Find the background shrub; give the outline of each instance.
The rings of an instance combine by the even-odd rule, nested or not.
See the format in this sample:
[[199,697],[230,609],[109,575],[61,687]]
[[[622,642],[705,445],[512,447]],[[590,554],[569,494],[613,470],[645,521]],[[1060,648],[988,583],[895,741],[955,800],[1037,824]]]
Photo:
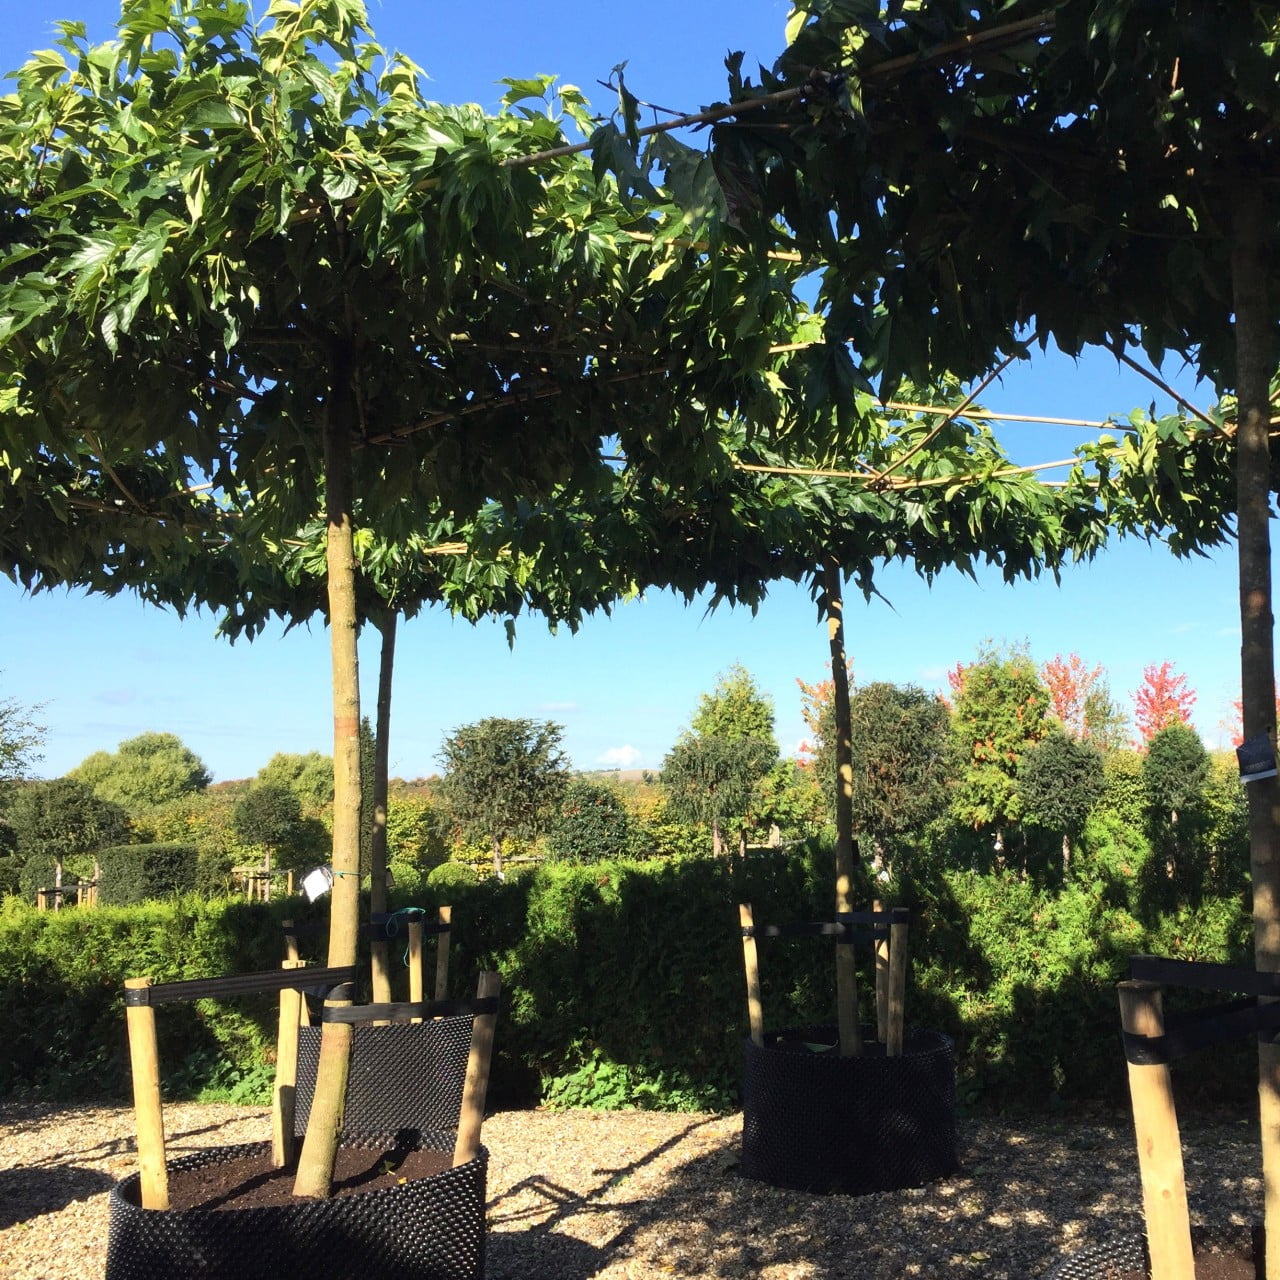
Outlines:
[[194,891],[197,886],[197,866],[199,855],[196,846],[172,843],[116,846],[102,850],[99,856],[99,904],[104,905],[128,905]]

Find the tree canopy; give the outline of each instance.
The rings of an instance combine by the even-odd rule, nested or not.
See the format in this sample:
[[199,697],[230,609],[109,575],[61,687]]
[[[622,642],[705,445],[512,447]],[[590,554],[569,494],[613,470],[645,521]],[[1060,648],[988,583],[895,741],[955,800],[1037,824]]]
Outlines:
[[172,733],[147,732],[120,743],[114,753],[99,751],[90,755],[67,775],[92,789],[97,796],[130,810],[162,804],[193,791],[203,790],[212,779],[203,762]]

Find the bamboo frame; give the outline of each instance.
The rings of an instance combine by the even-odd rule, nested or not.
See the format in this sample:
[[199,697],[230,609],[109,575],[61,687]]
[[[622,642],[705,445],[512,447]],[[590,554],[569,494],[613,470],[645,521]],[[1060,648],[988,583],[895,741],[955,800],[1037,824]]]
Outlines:
[[762,1004],[756,939],[745,932],[753,927],[753,915],[751,904],[739,904],[740,925],[743,930],[743,947],[748,1009],[751,1040],[758,1046],[763,1047],[764,1041]]
[[[1128,1074],[1141,1178],[1152,1280],[1196,1280],[1179,1130],[1168,1065],[1129,1064]],[[1164,1033],[1162,990],[1156,983],[1130,980],[1117,984],[1123,1030],[1143,1037],[1158,1037]]]
[[[453,1158],[454,1168],[478,1156],[497,1014],[478,1014],[473,1021],[471,1042]],[[477,990],[478,999],[497,998],[502,990],[499,973],[487,970],[480,975]]]
[[450,950],[452,907],[447,905],[438,908],[438,920],[440,925],[445,927],[437,934],[436,953],[436,967],[434,995],[436,1001],[447,999]]
[[[126,1005],[126,1018],[130,1055],[142,1208],[147,1209],[167,1209],[169,1205],[167,1171],[155,1013],[150,1005]],[[153,985],[150,977],[125,979],[125,989],[141,989]]]
[[[287,1166],[294,1156],[297,1067],[299,1042],[300,1008],[306,1008],[302,993],[298,988],[282,988],[280,992],[275,1084],[273,1090],[272,1135],[272,1164],[277,1169]],[[305,968],[305,962],[295,957],[282,962],[283,969]]]
[[[889,1041],[889,987],[890,965],[890,940],[888,932],[876,934],[874,945],[875,967],[876,1011],[877,1038],[880,1042],[887,1045]],[[876,899],[873,903],[873,912],[878,915],[883,912],[883,904]]]
[[889,967],[887,987],[887,1021],[886,1054],[890,1057],[902,1056],[905,1032],[905,992],[906,986],[908,925],[905,912],[899,910],[892,912],[894,918],[890,925],[889,954]]
[[[408,964],[409,1000],[413,1003],[421,1003],[423,999],[423,928],[420,920],[411,920],[408,924]],[[422,1018],[413,1018],[412,1023],[417,1024],[422,1022]]]

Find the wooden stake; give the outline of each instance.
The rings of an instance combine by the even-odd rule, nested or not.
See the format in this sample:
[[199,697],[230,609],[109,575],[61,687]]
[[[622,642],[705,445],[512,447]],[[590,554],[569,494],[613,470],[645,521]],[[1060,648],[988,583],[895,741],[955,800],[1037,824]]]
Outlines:
[[[763,1046],[763,1019],[756,938],[743,934],[743,949],[751,1041],[758,1046]],[[746,930],[753,926],[753,914],[750,904],[739,904],[740,926]]]
[[[148,1005],[126,1005],[126,1019],[129,1042],[142,1207],[146,1209],[167,1209],[169,1205],[165,1144],[154,1009]],[[126,979],[125,989],[145,989],[153,985],[150,977]]]
[[[300,1016],[299,1007],[303,1002],[301,990],[294,988],[282,988],[280,996],[275,1084],[273,1095],[272,1161],[275,1168],[284,1168],[293,1158],[296,1106],[296,1090]],[[286,969],[304,968],[306,963],[297,959],[286,959],[281,966]]]
[[[434,1000],[443,1000],[447,998],[451,932],[446,929],[437,935],[436,960],[436,970],[434,994]],[[451,905],[438,908],[438,921],[443,926],[451,925]]]
[[[1152,1280],[1196,1280],[1179,1131],[1168,1065],[1127,1064],[1140,1169]],[[1125,980],[1118,986],[1122,1025],[1126,1032],[1148,1037],[1160,1037],[1164,1030],[1161,988],[1155,983]]]
[[[286,961],[297,962],[300,967],[304,965],[299,956],[298,939],[294,929],[294,921],[286,920],[282,922],[285,933]],[[311,1022],[309,1010],[305,997],[299,990],[298,995],[298,1018],[299,1026],[310,1026]]]
[[[877,1020],[877,1037],[882,1044],[888,1044],[889,1010],[889,935],[887,930],[882,934],[877,932],[875,936],[875,980]],[[883,904],[876,899],[873,903],[873,912],[878,915],[883,912]]]
[[889,1057],[901,1056],[904,1043],[905,997],[908,951],[908,927],[906,911],[900,909],[893,912],[894,918],[890,926],[888,993],[888,1030],[886,1040],[886,1052]]
[[[495,1014],[479,1014],[473,1021],[472,1036],[452,1165],[456,1167],[476,1157],[479,1149],[496,1020]],[[486,971],[480,975],[477,991],[477,998],[497,997],[501,990],[501,978],[496,972]]]
[[[422,925],[419,920],[411,920],[408,925],[408,959],[409,999],[413,1004],[423,1001],[424,982],[423,963]],[[413,1018],[412,1023],[420,1023],[423,1019]]]
[[43,888],[37,889],[37,907],[38,911],[43,912],[47,910],[47,890]]

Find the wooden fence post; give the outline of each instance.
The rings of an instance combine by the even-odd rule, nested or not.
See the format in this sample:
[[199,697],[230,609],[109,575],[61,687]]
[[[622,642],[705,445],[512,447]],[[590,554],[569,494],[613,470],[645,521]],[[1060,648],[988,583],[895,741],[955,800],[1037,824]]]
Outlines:
[[[1152,1280],[1196,1280],[1179,1131],[1168,1065],[1128,1063],[1128,1074],[1138,1152]],[[1156,983],[1128,980],[1118,984],[1122,1024],[1125,1032],[1146,1037],[1162,1036],[1164,1028],[1161,988]]]
[[[272,1164],[276,1168],[283,1168],[292,1161],[295,1133],[297,1068],[300,1018],[299,1007],[304,1001],[298,988],[282,988],[280,994],[275,1082],[273,1092]],[[282,968],[289,970],[304,968],[305,962],[294,958],[283,961]]]
[[890,929],[888,992],[888,1032],[886,1042],[886,1055],[892,1057],[901,1056],[904,1042],[905,1010],[905,997],[908,951],[908,912],[902,909],[895,909],[892,913],[893,918]]
[[[764,1042],[762,1004],[758,965],[757,945],[754,936],[744,935],[742,939],[746,980],[750,1033],[753,1043],[762,1047]],[[745,930],[753,927],[753,913],[750,904],[739,904],[740,926]]]
[[[167,1209],[169,1205],[165,1144],[154,1009],[149,1005],[126,1005],[126,1019],[129,1043],[140,1176],[141,1201],[143,1209]],[[126,979],[125,989],[146,989],[153,984],[149,977]]]
[[[434,992],[434,999],[439,1001],[447,999],[451,933],[447,928],[437,934],[435,987]],[[438,921],[443,926],[451,926],[451,906],[439,906]]]
[[[496,1013],[477,1015],[473,1021],[472,1036],[453,1158],[455,1167],[475,1158],[479,1150],[496,1019]],[[499,973],[487,971],[480,975],[477,991],[477,998],[498,997],[502,988]]]

